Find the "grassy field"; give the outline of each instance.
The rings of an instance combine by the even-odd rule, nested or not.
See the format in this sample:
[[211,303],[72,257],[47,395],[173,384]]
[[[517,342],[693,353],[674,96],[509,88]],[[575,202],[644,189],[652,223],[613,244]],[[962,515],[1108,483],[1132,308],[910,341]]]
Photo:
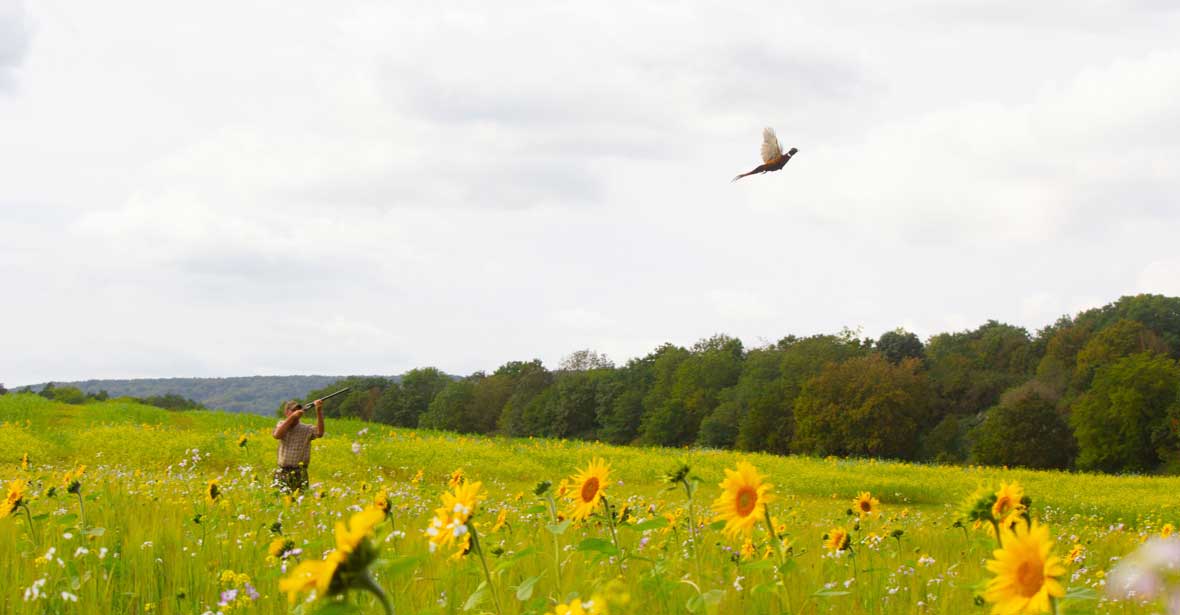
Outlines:
[[[270,435],[275,419],[213,412],[173,413],[119,400],[74,407],[27,395],[0,396],[0,489],[28,480],[27,506],[0,520],[0,613],[244,613],[383,612],[375,597],[350,591],[344,604],[299,595],[292,605],[278,584],[300,561],[316,561],[336,544],[332,528],[387,492],[393,508],[370,540],[381,549],[371,573],[398,613],[547,613],[560,604],[585,600],[612,613],[988,613],[976,600],[991,575],[984,566],[996,544],[986,527],[956,526],[965,497],[1015,480],[1032,499],[1031,516],[1049,527],[1057,555],[1076,551],[1061,582],[1069,592],[1060,613],[1153,613],[1159,607],[1105,600],[1102,584],[1114,561],[1169,524],[1180,522],[1180,479],[1107,476],[774,456],[713,451],[627,448],[582,442],[467,437],[328,419],[328,436],[313,443],[312,488],[298,498],[282,497],[269,485],[277,445]],[[750,461],[774,486],[770,512],[786,546],[780,551],[765,525],[756,526],[743,555],[744,539],[723,534],[709,510],[726,472],[740,461]],[[453,473],[460,468],[469,484],[479,480],[485,496],[473,515],[482,548],[456,558],[447,549],[431,554],[425,532]],[[602,458],[611,466],[605,498],[627,514],[615,525],[601,511],[583,522],[553,517],[547,498],[533,494],[542,479],[556,486],[595,459]],[[699,480],[690,510],[684,484],[670,486],[662,477],[683,462]],[[867,491],[880,501],[878,513],[859,520],[849,514],[854,497]],[[850,530],[851,550],[832,553],[823,540],[835,527]],[[82,465],[76,494],[68,492],[66,474]],[[210,502],[207,484],[216,478],[220,496]],[[571,505],[559,497],[556,511],[566,517]]]

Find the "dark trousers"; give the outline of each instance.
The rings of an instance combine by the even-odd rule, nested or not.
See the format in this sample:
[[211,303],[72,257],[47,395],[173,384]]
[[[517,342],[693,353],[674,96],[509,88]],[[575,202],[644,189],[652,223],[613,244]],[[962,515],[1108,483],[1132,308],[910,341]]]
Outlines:
[[307,467],[303,465],[298,466],[280,467],[276,469],[274,477],[275,484],[282,492],[293,493],[298,490],[306,492],[309,484],[309,477]]

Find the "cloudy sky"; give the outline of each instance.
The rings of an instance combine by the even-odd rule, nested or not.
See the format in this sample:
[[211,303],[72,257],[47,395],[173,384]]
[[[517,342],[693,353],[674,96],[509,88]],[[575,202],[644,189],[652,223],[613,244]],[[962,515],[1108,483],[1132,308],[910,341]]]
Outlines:
[[[0,381],[8,385],[87,378],[371,373],[392,374],[431,364],[455,374],[492,369],[509,360],[539,358],[552,366],[572,350],[591,347],[621,362],[667,341],[683,344],[723,331],[754,345],[782,337],[860,327],[870,337],[901,325],[922,335],[974,327],[990,317],[1035,329],[1059,317],[1139,291],[1180,295],[1180,41],[1180,12],[1171,0],[823,2],[534,2],[83,2],[0,0],[0,276],[5,286]],[[730,183],[732,177],[757,165],[761,129],[768,125],[800,152],[782,172]]]

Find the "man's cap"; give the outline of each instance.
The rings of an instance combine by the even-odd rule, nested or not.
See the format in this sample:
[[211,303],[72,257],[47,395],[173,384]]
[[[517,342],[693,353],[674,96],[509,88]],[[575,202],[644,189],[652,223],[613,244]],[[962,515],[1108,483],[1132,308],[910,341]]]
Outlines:
[[284,403],[284,412],[293,411],[299,409],[302,405],[300,401],[294,400],[290,400]]

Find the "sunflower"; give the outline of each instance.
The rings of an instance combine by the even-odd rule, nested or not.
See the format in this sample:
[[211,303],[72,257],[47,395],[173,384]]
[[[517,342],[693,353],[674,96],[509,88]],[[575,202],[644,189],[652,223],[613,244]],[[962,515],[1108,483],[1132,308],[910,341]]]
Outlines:
[[853,511],[858,515],[862,517],[873,515],[879,512],[878,508],[880,503],[878,499],[872,497],[870,492],[861,492],[853,501]]
[[610,467],[605,461],[596,457],[586,468],[574,476],[570,480],[571,485],[567,496],[573,503],[573,507],[569,517],[576,520],[583,520],[589,517],[602,498],[604,491],[609,480]]
[[497,518],[490,532],[497,532],[507,525],[507,508],[501,508],[497,516]]
[[296,547],[293,541],[289,539],[281,537],[277,537],[272,541],[268,547],[268,554],[275,557],[279,557]]
[[364,579],[368,567],[377,556],[377,550],[368,539],[377,525],[384,519],[384,513],[374,507],[369,507],[351,516],[347,523],[337,522],[335,527],[336,549],[330,552],[323,560],[302,562],[286,577],[279,581],[280,591],[287,593],[289,602],[294,604],[297,594],[314,589],[319,597],[331,596],[345,591],[359,579]]
[[1060,558],[1051,555],[1052,541],[1049,536],[1049,528],[1034,521],[1029,527],[1018,523],[1013,530],[1005,529],[1004,547],[993,552],[995,559],[987,561],[986,568],[996,575],[988,584],[983,598],[994,605],[992,615],[1010,615],[1044,613],[1052,611],[1051,598],[1062,598],[1066,592],[1057,578],[1065,574],[1066,570]]
[[353,553],[384,519],[385,513],[375,506],[371,506],[351,516],[346,526],[345,522],[337,522],[335,526],[336,549],[346,555]]
[[240,447],[245,447],[248,443],[249,440],[247,434],[243,434],[238,437],[237,444]]
[[67,472],[63,478],[63,483],[65,486],[68,493],[73,494],[79,494],[81,487],[80,477],[84,474],[86,467],[85,465],[80,465],[74,470]]
[[1160,536],[1164,538],[1170,537],[1175,531],[1175,526],[1171,523],[1167,523],[1162,526],[1160,532]]
[[477,481],[457,486],[454,492],[444,493],[442,497],[443,505],[435,510],[435,514],[425,532],[428,538],[430,553],[434,552],[440,547],[458,546],[454,556],[461,556],[470,550],[470,537],[467,523],[478,503],[484,497],[480,491],[482,483]]
[[460,485],[465,481],[464,477],[463,470],[460,468],[453,471],[450,476],[448,480],[448,487],[454,488]]
[[386,516],[389,514],[391,507],[391,503],[386,489],[382,488],[375,496],[373,506],[383,512]]
[[725,469],[726,478],[720,485],[723,491],[713,503],[712,508],[717,515],[717,519],[726,521],[723,533],[732,538],[743,532],[748,536],[756,523],[765,518],[765,505],[773,500],[771,484],[764,482],[764,478],[749,462],[739,462],[734,470]]
[[206,494],[206,499],[209,504],[216,504],[217,500],[220,498],[222,493],[220,488],[218,479],[210,479],[208,482],[205,494]]
[[746,560],[752,559],[757,553],[757,549],[751,540],[747,537],[740,550],[740,555],[741,559]]
[[333,581],[336,577],[337,570],[341,562],[342,556],[339,551],[332,551],[325,560],[302,561],[290,574],[279,581],[279,587],[280,591],[288,594],[288,600],[290,604],[294,604],[299,593],[314,589],[320,597],[334,593]]
[[850,545],[850,537],[847,531],[842,528],[834,528],[824,535],[824,546],[834,552],[839,552],[847,550]]
[[992,506],[992,516],[996,523],[1003,523],[1011,514],[1022,512],[1023,507],[1021,501],[1024,496],[1023,488],[1017,483],[1001,483],[1001,488],[995,492],[996,500]]
[[0,518],[6,517],[12,514],[23,502],[27,485],[25,479],[15,479],[9,483],[6,499],[0,503]]

